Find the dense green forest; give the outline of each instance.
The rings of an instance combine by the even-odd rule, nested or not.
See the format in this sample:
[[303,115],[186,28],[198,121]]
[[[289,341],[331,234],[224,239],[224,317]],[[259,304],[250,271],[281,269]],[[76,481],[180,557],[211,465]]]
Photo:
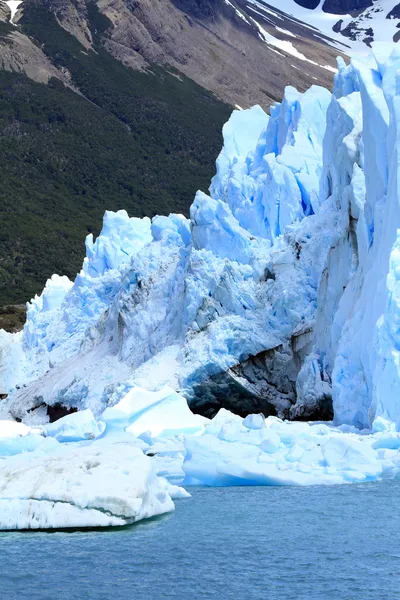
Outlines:
[[92,30],[97,41],[96,51],[85,50],[76,39],[61,28],[53,16],[42,7],[26,9],[20,27],[41,46],[56,65],[67,69],[79,94],[67,88],[57,80],[51,80],[49,85],[35,83],[22,75],[0,71],[0,152],[1,162],[0,213],[0,305],[24,302],[41,290],[47,277],[55,271],[73,277],[80,267],[84,253],[84,239],[88,232],[99,233],[103,211],[125,208],[132,216],[152,216],[158,213],[187,212],[197,189],[207,189],[222,142],[221,130],[232,109],[185,77],[153,66],[146,73],[130,69],[111,57],[101,46],[101,32],[110,24],[95,9],[91,10]]

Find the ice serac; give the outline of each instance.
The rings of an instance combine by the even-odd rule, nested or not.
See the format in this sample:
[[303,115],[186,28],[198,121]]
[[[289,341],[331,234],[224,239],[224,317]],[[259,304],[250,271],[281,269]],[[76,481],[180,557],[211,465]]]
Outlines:
[[[212,197],[198,193],[191,210],[193,244],[186,281],[189,328],[186,333],[184,375],[179,381],[192,407],[211,416],[221,405],[243,414],[258,410],[268,414],[288,415],[290,407],[295,400],[295,382],[299,364],[305,354],[314,317],[319,274],[325,259],[323,248],[317,258],[313,257],[312,228],[316,238],[324,238],[328,247],[331,240],[331,228],[326,226],[324,213],[306,224],[304,218],[319,212],[318,195],[326,112],[331,94],[322,88],[313,87],[303,95],[292,88],[287,88],[282,105],[276,105],[253,150],[245,155],[239,142],[247,129],[247,119],[254,129],[254,117],[259,111],[238,113],[224,130],[224,148],[217,162],[217,174],[210,189]],[[261,125],[266,119],[260,114]],[[186,368],[189,362],[192,372]]]
[[399,130],[398,89],[399,50],[390,46],[377,46],[368,63],[353,61],[349,67],[342,65],[336,79],[333,99],[328,112],[327,133],[324,144],[324,171],[321,183],[321,202],[331,202],[341,217],[340,239],[331,247],[319,290],[314,352],[306,361],[298,378],[298,402],[292,415],[309,411],[316,398],[328,393],[331,385],[335,422],[352,424],[361,428],[370,426],[376,417],[383,417],[400,424],[398,341],[396,337],[399,323],[397,282],[400,215],[398,173]]

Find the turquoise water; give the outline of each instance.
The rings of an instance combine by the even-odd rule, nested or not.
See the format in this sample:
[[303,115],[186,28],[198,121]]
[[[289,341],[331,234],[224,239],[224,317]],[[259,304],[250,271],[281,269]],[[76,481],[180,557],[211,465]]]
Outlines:
[[400,597],[400,521],[398,506],[400,482],[330,487],[286,488],[202,488],[193,490],[193,499],[178,501],[174,514],[119,530],[45,533],[0,533],[0,595],[2,599],[35,600],[120,600],[210,599],[223,600],[351,600],[395,600]]

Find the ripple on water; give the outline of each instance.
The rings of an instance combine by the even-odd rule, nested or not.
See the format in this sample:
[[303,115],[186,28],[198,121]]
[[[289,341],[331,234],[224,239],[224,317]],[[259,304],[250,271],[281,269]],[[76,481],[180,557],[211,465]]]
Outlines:
[[1,598],[39,600],[165,600],[173,599],[262,600],[394,600],[399,597],[400,554],[398,548],[400,525],[397,508],[400,482],[384,482],[375,484],[298,488],[200,488],[193,490],[193,499],[178,501],[176,512],[162,518],[115,530],[103,530],[45,533],[0,533],[0,582]]

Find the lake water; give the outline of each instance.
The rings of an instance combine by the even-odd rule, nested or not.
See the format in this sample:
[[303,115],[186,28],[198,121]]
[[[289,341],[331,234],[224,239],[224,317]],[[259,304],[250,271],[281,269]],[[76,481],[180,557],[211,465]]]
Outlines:
[[6,600],[84,600],[163,600],[168,599],[265,600],[395,600],[400,597],[400,518],[399,513],[400,481],[369,484],[329,487],[287,488],[259,487],[193,489],[193,499],[176,501],[176,513],[127,528],[103,531],[0,533],[0,598]]

